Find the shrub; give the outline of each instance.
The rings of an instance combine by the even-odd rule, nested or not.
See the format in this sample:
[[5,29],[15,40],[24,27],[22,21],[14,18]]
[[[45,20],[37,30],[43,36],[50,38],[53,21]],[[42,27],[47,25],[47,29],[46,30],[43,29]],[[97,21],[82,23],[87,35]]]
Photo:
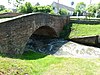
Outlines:
[[0,13],[12,12],[12,10],[6,9],[2,11],[0,11]]
[[66,9],[60,9],[59,12],[60,15],[63,15],[68,16],[69,13],[68,12]]
[[19,11],[17,12],[24,13],[32,13],[33,12],[33,8],[30,2],[27,2],[23,5],[19,6],[17,10]]

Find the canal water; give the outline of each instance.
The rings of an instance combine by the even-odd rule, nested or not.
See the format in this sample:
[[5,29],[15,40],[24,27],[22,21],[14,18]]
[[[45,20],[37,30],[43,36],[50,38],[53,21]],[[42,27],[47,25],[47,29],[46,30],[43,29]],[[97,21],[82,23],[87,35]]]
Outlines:
[[27,43],[25,50],[28,51],[26,50],[31,50],[31,51],[45,54],[57,56],[62,57],[70,57],[85,58],[100,58],[100,48],[93,47],[91,46],[87,46],[70,41],[66,40],[65,40],[62,38],[54,38],[45,36],[33,35],[32,35]]

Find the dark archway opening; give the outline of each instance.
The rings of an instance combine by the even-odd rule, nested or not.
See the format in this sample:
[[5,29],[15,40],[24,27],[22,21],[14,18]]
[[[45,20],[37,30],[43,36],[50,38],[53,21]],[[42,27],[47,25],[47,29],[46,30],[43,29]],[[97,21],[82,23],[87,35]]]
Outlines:
[[[30,36],[25,48],[25,51],[27,51],[31,50],[35,52],[39,52],[39,54],[41,49],[46,47],[50,42],[55,41],[53,40],[59,38],[55,30],[52,28],[48,26],[43,26],[39,28],[35,31],[34,32],[31,36]],[[44,50],[43,52],[45,52]]]
[[50,37],[57,37],[57,34],[54,29],[48,26],[43,26],[39,28],[32,34],[47,36]]

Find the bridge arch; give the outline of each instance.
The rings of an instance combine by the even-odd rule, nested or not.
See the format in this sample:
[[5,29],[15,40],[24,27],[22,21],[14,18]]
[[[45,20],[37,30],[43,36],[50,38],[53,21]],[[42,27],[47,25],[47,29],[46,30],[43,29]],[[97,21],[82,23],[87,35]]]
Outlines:
[[52,37],[57,37],[58,36],[56,31],[54,30],[55,29],[49,26],[42,26],[40,27],[33,32],[33,34],[40,35],[42,35]]

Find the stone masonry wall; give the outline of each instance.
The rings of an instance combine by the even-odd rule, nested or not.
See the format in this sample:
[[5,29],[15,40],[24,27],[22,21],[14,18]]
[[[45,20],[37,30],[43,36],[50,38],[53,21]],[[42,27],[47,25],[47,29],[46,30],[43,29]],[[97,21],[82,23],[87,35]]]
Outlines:
[[34,32],[36,30],[40,27],[44,26],[48,26],[54,29],[58,37],[59,35],[59,34],[63,28],[64,25],[69,22],[69,21],[68,17],[64,17],[51,15],[47,14],[39,13],[35,14],[31,13],[32,14],[23,15],[16,17],[8,21],[0,23],[0,52],[2,53],[17,54],[22,54],[24,52],[24,48],[29,38]]
[[20,13],[12,13],[8,12],[10,13],[4,13],[0,14],[0,18],[5,18],[14,17],[19,15],[23,15]]
[[84,36],[86,37],[82,36],[84,37],[72,38],[71,40],[75,41],[76,42],[88,45],[93,45],[99,47],[100,47],[100,36],[98,35],[94,36]]

